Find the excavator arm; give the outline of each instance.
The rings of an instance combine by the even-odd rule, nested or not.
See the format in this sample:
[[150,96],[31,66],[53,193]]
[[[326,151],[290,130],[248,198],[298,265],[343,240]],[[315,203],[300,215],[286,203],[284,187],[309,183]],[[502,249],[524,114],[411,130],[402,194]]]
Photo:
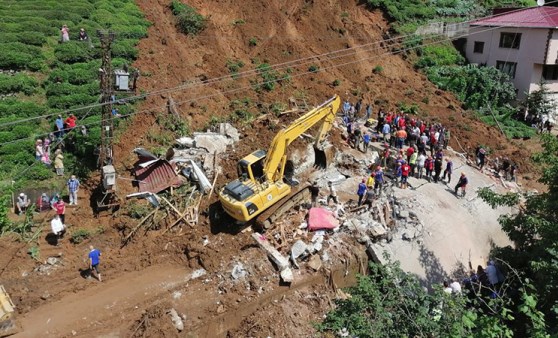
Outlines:
[[341,101],[338,95],[336,95],[321,105],[313,109],[295,121],[287,128],[282,130],[275,136],[267,153],[264,166],[264,172],[268,181],[274,182],[283,176],[286,160],[286,151],[289,145],[297,138],[319,122],[323,122],[315,139],[315,149],[322,150],[324,141],[327,134],[330,130],[336,114],[341,105]]

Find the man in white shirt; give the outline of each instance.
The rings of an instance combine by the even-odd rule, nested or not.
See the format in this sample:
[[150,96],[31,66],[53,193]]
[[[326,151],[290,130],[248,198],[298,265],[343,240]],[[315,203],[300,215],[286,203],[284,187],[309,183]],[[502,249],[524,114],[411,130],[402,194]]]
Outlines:
[[327,198],[327,204],[329,204],[330,199],[333,199],[334,203],[337,204],[339,203],[336,190],[333,186],[331,181],[329,181],[328,184],[329,194]]
[[455,281],[454,281],[448,286],[452,289],[452,293],[455,294],[461,294],[461,286],[459,282]]
[[62,222],[59,215],[58,214],[52,219],[51,224],[51,228],[53,233],[56,237],[56,244],[57,246],[60,239],[61,238],[62,238],[66,230],[65,226]]

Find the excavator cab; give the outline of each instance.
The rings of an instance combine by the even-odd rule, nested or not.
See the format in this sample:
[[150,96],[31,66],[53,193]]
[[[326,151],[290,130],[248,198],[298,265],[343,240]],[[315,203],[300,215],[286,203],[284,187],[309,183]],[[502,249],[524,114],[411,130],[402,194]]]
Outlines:
[[241,182],[248,180],[255,182],[261,182],[264,177],[264,165],[266,153],[262,150],[258,150],[247,156],[239,161],[237,167],[238,177]]

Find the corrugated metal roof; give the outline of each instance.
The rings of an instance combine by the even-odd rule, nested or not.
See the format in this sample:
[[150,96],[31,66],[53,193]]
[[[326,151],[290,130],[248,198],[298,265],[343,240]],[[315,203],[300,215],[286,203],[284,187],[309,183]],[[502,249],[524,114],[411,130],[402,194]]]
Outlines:
[[148,192],[157,193],[171,187],[178,187],[183,184],[183,180],[176,174],[172,165],[166,160],[161,159],[146,167],[144,169],[137,164],[134,170],[136,178],[139,182],[139,192]]
[[491,26],[514,27],[537,28],[558,28],[558,7],[539,6],[541,7],[534,7],[521,10],[484,19],[477,20],[470,23],[471,26]]

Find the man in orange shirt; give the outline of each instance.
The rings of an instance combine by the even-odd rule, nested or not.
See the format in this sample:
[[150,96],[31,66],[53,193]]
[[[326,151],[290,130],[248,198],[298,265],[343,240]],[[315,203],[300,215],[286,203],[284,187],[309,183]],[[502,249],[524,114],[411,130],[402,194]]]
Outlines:
[[396,147],[400,149],[402,149],[404,144],[407,137],[407,133],[403,127],[396,132]]

